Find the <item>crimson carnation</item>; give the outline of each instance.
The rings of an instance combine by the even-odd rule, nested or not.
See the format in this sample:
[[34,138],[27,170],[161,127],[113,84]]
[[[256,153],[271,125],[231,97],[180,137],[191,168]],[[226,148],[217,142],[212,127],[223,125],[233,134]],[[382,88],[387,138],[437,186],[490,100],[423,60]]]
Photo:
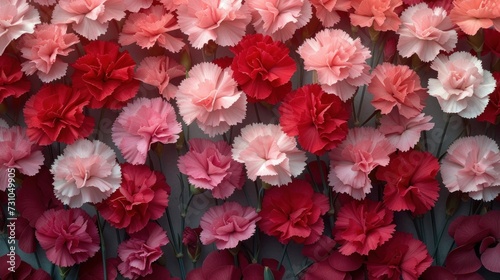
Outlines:
[[316,84],[303,86],[285,98],[279,109],[281,115],[280,120],[280,124],[284,132],[290,136],[298,136],[298,143],[306,150],[317,155],[321,155],[339,145],[346,137],[348,130],[347,122],[349,118],[350,114],[349,106],[341,100],[338,96],[325,93],[319,84]]
[[48,84],[42,88],[26,102],[24,110],[24,116],[27,127],[27,134],[30,139],[40,145],[49,145],[56,141],[68,144],[72,144],[78,139],[89,136],[93,129],[94,125],[94,119],[84,115],[83,111],[84,107],[88,104],[88,100],[79,92],[75,92],[68,86],[61,84]]
[[50,275],[41,268],[35,269],[29,264],[21,260],[22,259],[18,255],[14,255],[14,261],[13,271],[11,270],[11,266],[7,264],[12,260],[7,254],[0,257],[0,263],[3,263],[0,267],[0,279],[9,280],[44,280],[49,280],[51,279]]
[[134,69],[136,65],[130,54],[126,51],[120,53],[118,44],[107,41],[94,41],[85,46],[84,49],[86,54],[78,59],[72,66],[75,70],[72,76],[73,85],[76,91],[80,92],[81,94],[90,97],[90,108],[102,108],[119,109],[126,105],[126,102],[137,94],[139,88],[140,82],[134,78]]
[[281,243],[285,244],[292,240],[298,243],[311,244],[317,241],[323,232],[324,228],[324,223],[322,217],[329,209],[328,198],[322,194],[314,192],[311,185],[307,181],[301,180],[294,180],[286,186],[272,188],[265,193],[262,204],[262,209],[259,214],[262,219],[258,223],[259,228],[268,235],[276,237]]
[[497,119],[500,114],[500,72],[495,72],[493,73],[492,74],[496,81],[496,87],[494,91],[489,95],[489,101],[483,113],[478,116],[477,119],[479,121],[485,121],[494,124],[497,122]]
[[392,237],[396,226],[393,222],[393,212],[385,208],[382,203],[366,199],[363,201],[352,200],[340,208],[334,229],[335,239],[341,246],[339,250],[343,255],[350,255],[354,253],[358,253],[362,255],[366,255],[371,251],[383,244]]
[[2,55],[0,58],[0,103],[2,103],[4,99],[10,96],[17,98],[30,90],[30,82],[26,79],[21,70],[21,66],[19,61],[10,56],[6,55]]
[[394,211],[399,211],[408,210],[415,215],[419,215],[423,214],[432,208],[435,204],[439,195],[439,183],[436,178],[440,168],[438,160],[431,154],[427,152],[422,152],[415,150],[407,152],[393,154],[388,165],[384,167],[379,167],[376,174],[377,179],[386,182],[383,200],[386,207]]
[[157,171],[152,171],[148,166],[142,165],[134,165],[127,163],[121,164],[122,176],[122,182],[120,188],[107,199],[96,206],[98,210],[104,218],[113,226],[117,228],[125,228],[129,234],[136,232],[144,228],[150,220],[155,220],[159,218],[163,215],[168,204],[170,189],[163,174]]
[[231,65],[233,72],[233,77],[247,95],[250,102],[264,101],[273,105],[279,102],[291,89],[290,79],[296,70],[296,64],[289,54],[289,49],[282,43],[278,41],[275,42],[270,36],[259,34],[246,35],[236,46],[230,49],[235,55]]

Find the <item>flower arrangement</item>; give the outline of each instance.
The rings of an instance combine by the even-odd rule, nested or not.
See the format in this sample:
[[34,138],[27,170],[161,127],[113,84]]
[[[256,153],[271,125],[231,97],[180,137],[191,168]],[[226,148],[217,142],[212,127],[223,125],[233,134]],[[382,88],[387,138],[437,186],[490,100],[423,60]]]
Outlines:
[[144,0],[3,0],[0,4],[0,232],[5,246],[0,246],[0,279],[176,279],[180,280],[363,279],[500,279],[500,195],[500,117],[500,6],[496,0]]

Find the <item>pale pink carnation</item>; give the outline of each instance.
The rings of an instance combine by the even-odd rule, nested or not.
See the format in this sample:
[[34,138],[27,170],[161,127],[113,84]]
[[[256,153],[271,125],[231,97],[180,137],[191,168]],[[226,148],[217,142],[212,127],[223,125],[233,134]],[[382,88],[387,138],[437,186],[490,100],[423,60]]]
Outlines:
[[194,48],[200,49],[212,39],[217,45],[224,46],[232,46],[239,42],[245,33],[246,27],[251,19],[250,13],[245,5],[243,5],[242,0],[225,0],[221,1],[205,0],[187,0],[177,7],[178,21],[181,31],[188,36],[188,40]]
[[497,143],[493,140],[481,134],[480,136],[466,137],[456,140],[448,149],[447,154],[441,163],[441,175],[445,186],[451,192],[460,191],[469,194],[470,197],[476,200],[492,201],[500,192],[500,152]]
[[235,160],[239,162],[244,163],[247,171],[248,178],[254,182],[259,175],[263,182],[273,185],[285,185],[291,182],[291,176],[295,177],[301,174],[305,167],[306,163],[306,157],[305,153],[297,148],[297,144],[296,139],[285,134],[278,125],[257,123],[248,125],[241,130],[241,135],[234,139],[232,153]]
[[430,8],[425,2],[414,6],[408,7],[401,15],[402,24],[397,32],[399,39],[397,49],[402,57],[410,57],[415,53],[423,62],[429,62],[435,59],[438,54],[442,51],[449,52],[453,50],[457,44],[458,38],[457,32],[454,30],[454,26],[447,14],[447,11],[441,7]]
[[489,94],[493,92],[496,86],[496,81],[490,72],[483,69],[481,61],[477,58],[466,52],[456,52],[449,56],[439,55],[432,63],[431,68],[438,73],[437,79],[429,79],[428,86],[428,91],[430,95],[437,98],[442,110],[446,113],[458,113],[459,116],[466,118],[474,118],[480,115],[485,109],[489,100]]
[[400,0],[352,0],[351,4],[354,9],[354,13],[350,13],[350,18],[352,26],[371,27],[377,31],[397,31],[401,23],[401,21],[397,13],[397,8],[401,7],[404,3]]
[[85,139],[80,139],[65,148],[63,152],[54,162],[50,170],[54,177],[54,191],[55,195],[61,202],[74,208],[80,207],[85,203],[98,203],[110,196],[115,191],[120,187],[121,181],[121,169],[116,159],[115,152],[108,146],[102,142],[97,140],[92,141]]
[[167,144],[176,142],[182,129],[180,124],[176,119],[174,108],[166,101],[160,97],[152,99],[139,98],[127,105],[116,119],[112,127],[112,137],[113,141],[120,150],[126,161],[133,164],[143,164],[146,162],[147,154],[153,143],[158,143]]
[[257,33],[271,36],[276,41],[280,41],[284,42],[292,37],[296,30],[306,25],[309,21],[312,15],[312,10],[311,5],[308,0],[247,0],[246,2],[252,14],[252,22]]
[[340,21],[340,16],[336,11],[348,12],[351,7],[351,0],[310,0],[311,4],[315,7],[316,12],[315,14],[317,18],[321,21],[323,26],[329,28],[327,27],[332,27]]
[[317,33],[315,38],[307,39],[298,49],[298,53],[304,61],[304,68],[309,71],[316,71],[319,83],[325,92],[337,95],[344,101],[350,99],[354,94],[359,86],[365,85],[370,82],[369,66],[365,61],[371,57],[370,50],[362,45],[360,39],[353,40],[345,31],[338,29],[326,29]]
[[185,75],[185,68],[174,60],[166,56],[154,56],[144,58],[137,68],[135,75],[135,79],[139,80],[147,84],[157,87],[159,91],[159,94],[168,100],[175,97],[175,94],[178,88],[174,85],[170,83],[171,79]]
[[153,273],[152,264],[162,256],[163,254],[161,247],[169,243],[167,233],[158,225],[152,222],[150,222],[145,228],[138,232],[131,234],[129,239],[121,243],[118,247],[117,252],[121,262],[118,266],[120,273],[127,278],[135,280]]
[[176,94],[176,98],[180,114],[187,125],[190,125],[195,120],[202,131],[212,137],[218,134],[222,134],[229,130],[230,126],[238,124],[245,118],[247,101],[246,96],[243,92],[238,90],[236,81],[232,77],[232,70],[229,68],[223,69],[213,63],[204,62],[194,66],[189,72],[189,77],[182,81]]
[[405,117],[396,110],[394,110],[390,113],[383,116],[380,120],[380,124],[379,131],[384,134],[391,143],[394,146],[399,150],[404,152],[415,146],[419,141],[421,132],[430,130],[434,127],[434,123],[431,123],[432,117],[430,116],[426,116],[422,113],[416,116],[408,118]]
[[18,38],[25,33],[32,33],[34,30],[36,25],[40,23],[39,13],[36,9],[28,4],[26,0],[2,0],[0,3],[0,55],[2,55],[10,42]]
[[150,8],[153,3],[153,0],[123,0],[123,5],[124,5],[126,10],[131,12],[134,13],[135,13],[142,9],[146,9]]
[[450,18],[453,23],[459,26],[462,31],[468,35],[475,35],[480,28],[487,29],[493,26],[496,30],[500,32],[500,6],[497,0],[454,0],[452,9],[450,12]]
[[389,155],[396,150],[389,140],[379,131],[370,127],[359,127],[351,129],[343,143],[329,153],[330,161],[329,186],[332,186],[334,191],[341,193],[347,193],[355,199],[360,200],[365,198],[367,194],[371,192],[372,185],[369,175],[377,166],[385,166],[389,163],[390,159]]
[[125,6],[122,0],[88,0],[84,1],[78,0],[60,0],[54,9],[51,22],[54,24],[70,24],[74,31],[86,38],[90,40],[95,40],[99,36],[106,33],[110,20],[121,20],[125,15]]
[[157,44],[171,52],[179,52],[185,44],[182,40],[182,38],[174,37],[171,33],[180,28],[174,14],[168,11],[161,5],[154,5],[147,9],[129,15],[124,25],[120,34],[118,42],[122,45],[129,45],[135,43],[142,48],[150,48]]
[[233,160],[231,152],[231,147],[224,141],[213,142],[206,139],[191,139],[189,142],[189,151],[184,155],[179,158],[178,163],[179,171],[187,175],[189,183],[198,188],[211,190],[213,198],[223,199],[228,197],[233,193],[235,189],[242,189],[245,180],[242,164]]
[[26,134],[26,128],[24,128],[17,126],[10,128],[0,124],[0,148],[0,191],[5,191],[8,185],[8,174],[7,169],[12,168],[21,173],[29,176],[33,176],[37,174],[44,162],[44,157],[37,144],[31,141]]
[[256,228],[256,222],[260,220],[260,218],[254,208],[250,207],[244,207],[236,202],[227,202],[219,206],[212,207],[205,212],[200,221],[200,226],[202,229],[200,236],[201,242],[205,245],[215,243],[217,249],[219,250],[235,248],[240,241],[246,240],[253,236]]
[[45,24],[37,25],[33,34],[27,34],[20,39],[19,46],[22,53],[22,57],[27,59],[28,61],[22,63],[22,71],[27,75],[31,75],[36,72],[42,82],[47,83],[60,78],[66,74],[68,63],[61,61],[61,56],[66,56],[74,50],[73,45],[79,42],[78,38],[75,34],[67,33],[67,25]]
[[375,68],[372,72],[372,78],[367,90],[374,95],[371,104],[383,114],[389,114],[394,108],[398,109],[400,114],[408,118],[416,116],[421,113],[424,107],[424,101],[427,96],[426,90],[421,87],[420,79],[414,70],[405,65],[395,65],[388,63],[383,63]]

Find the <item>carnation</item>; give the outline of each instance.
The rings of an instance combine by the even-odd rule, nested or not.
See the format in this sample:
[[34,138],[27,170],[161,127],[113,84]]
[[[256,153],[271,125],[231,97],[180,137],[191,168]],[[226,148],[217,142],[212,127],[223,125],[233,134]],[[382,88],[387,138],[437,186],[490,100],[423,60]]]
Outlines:
[[245,165],[248,178],[254,181],[259,177],[262,181],[272,185],[285,185],[292,181],[291,177],[297,176],[301,174],[306,164],[306,157],[305,153],[296,147],[297,144],[295,139],[285,134],[278,125],[256,123],[248,125],[241,130],[241,135],[236,137],[232,149],[233,159]]
[[184,76],[186,72],[184,67],[172,59],[167,56],[153,56],[144,58],[138,66],[135,75],[135,79],[158,88],[159,94],[167,100],[174,98],[178,87],[172,84],[171,80],[178,77]]
[[493,27],[498,31],[500,31],[500,9],[496,0],[453,0],[453,7],[450,13],[450,18],[453,23],[459,26],[464,33],[468,35],[475,35],[479,29],[488,29]]
[[33,33],[36,25],[41,23],[38,11],[25,0],[7,0],[0,3],[0,22],[2,22],[2,32],[0,32],[0,55],[2,55],[9,44],[14,40],[18,38],[22,35],[28,33],[28,34]]
[[54,162],[50,170],[54,177],[54,190],[56,197],[66,205],[74,208],[80,207],[85,203],[96,203],[100,202],[108,197],[120,187],[121,179],[121,169],[119,165],[116,161],[116,156],[113,150],[108,146],[102,142],[97,140],[91,141],[86,139],[82,139],[66,147],[63,152]]
[[81,209],[51,209],[44,212],[36,222],[36,237],[40,245],[45,251],[49,261],[60,267],[69,267],[83,262],[96,254],[100,247],[99,244],[100,241],[97,227],[88,214]]
[[354,13],[350,13],[350,18],[352,26],[371,27],[377,31],[397,31],[401,23],[396,10],[404,4],[401,0],[387,0],[383,1],[377,0],[351,0],[351,4],[354,9]]
[[0,103],[3,103],[5,99],[9,97],[18,98],[30,90],[31,84],[26,78],[21,71],[21,66],[18,60],[8,55],[0,55]]
[[[52,279],[50,275],[45,271],[41,268],[35,269],[29,264],[23,261],[19,255],[15,254],[13,258],[14,258],[14,266],[4,265],[0,267],[0,279],[30,280],[32,279],[41,280],[48,280]],[[12,261],[11,256],[6,254],[0,257],[0,263],[7,264]],[[12,270],[8,269],[12,267]]]
[[495,90],[490,94],[489,99],[488,105],[486,107],[483,113],[480,114],[476,119],[476,120],[481,121],[486,121],[494,125],[497,121],[497,119],[500,114],[500,72],[495,72],[494,71],[493,76],[495,78],[496,84]]
[[337,12],[348,12],[351,8],[351,0],[310,0],[310,3],[314,6],[315,10],[315,14],[317,18],[321,21],[322,25],[327,28],[332,27],[340,21],[341,17]]

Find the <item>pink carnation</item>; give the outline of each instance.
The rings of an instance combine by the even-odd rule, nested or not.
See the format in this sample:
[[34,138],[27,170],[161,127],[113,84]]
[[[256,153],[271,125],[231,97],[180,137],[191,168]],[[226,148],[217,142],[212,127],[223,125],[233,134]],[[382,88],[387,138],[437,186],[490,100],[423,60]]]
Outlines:
[[350,130],[346,139],[343,143],[329,153],[330,161],[329,186],[332,186],[334,191],[341,193],[346,193],[358,200],[364,199],[366,195],[371,192],[372,185],[369,175],[373,169],[378,166],[386,166],[390,161],[389,155],[396,150],[387,138],[379,131],[370,127],[358,127]]
[[77,0],[60,0],[54,9],[51,22],[54,24],[70,24],[74,31],[86,38],[90,40],[95,40],[99,36],[106,33],[110,20],[121,20],[125,15],[125,9],[123,0],[89,0],[85,1]]
[[60,57],[68,55],[74,49],[70,47],[79,42],[78,36],[71,33],[67,34],[67,25],[48,24],[44,23],[36,27],[34,33],[23,36],[20,40],[20,49],[22,53],[22,57],[28,60],[22,64],[22,69],[27,75],[31,75],[37,72],[38,77],[45,83],[61,78],[66,74],[68,64],[62,61]]
[[212,207],[205,212],[200,221],[200,226],[202,230],[200,237],[201,242],[205,245],[207,245],[215,242],[217,249],[220,250],[234,248],[238,245],[239,242],[250,238],[254,234],[256,227],[256,222],[260,220],[260,218],[255,210],[250,207],[244,207],[235,202],[227,202],[222,205]]
[[324,27],[332,27],[339,22],[341,18],[337,11],[348,12],[351,7],[351,0],[309,0],[314,7],[316,12],[315,13],[316,16],[321,22]]
[[81,139],[73,144],[67,146],[59,157],[53,163],[50,171],[54,176],[54,191],[57,198],[70,207],[81,207],[85,202],[97,203],[108,197],[120,187],[121,179],[121,169],[119,165],[116,161],[116,157],[114,151],[104,143],[97,140],[92,141],[85,139]]
[[252,22],[257,33],[271,36],[273,40],[285,42],[292,37],[296,30],[306,25],[309,21],[312,15],[312,11],[311,4],[306,0],[248,0],[246,2],[252,14]]
[[187,0],[177,7],[178,21],[181,31],[188,36],[188,40],[194,48],[200,49],[211,40],[221,46],[232,46],[239,42],[245,33],[246,27],[251,19],[250,13],[245,5],[243,5],[242,0],[214,1],[205,0]]
[[379,31],[397,31],[401,23],[396,10],[404,4],[401,0],[352,0],[351,4],[354,9],[354,12],[350,14],[351,23],[353,26],[368,27],[373,27],[374,30]]
[[414,117],[420,114],[424,107],[424,101],[427,96],[426,90],[420,86],[420,79],[416,72],[405,65],[395,65],[388,63],[383,63],[375,68],[372,73],[372,78],[367,90],[374,95],[371,104],[383,114],[388,114],[395,108],[399,108],[399,114],[407,118]]
[[232,70],[228,68],[224,69],[212,63],[204,62],[194,66],[189,73],[189,77],[183,80],[180,85],[176,96],[179,112],[186,124],[189,125],[195,120],[200,128],[211,137],[224,133],[229,130],[230,126],[235,125],[244,119],[246,112],[246,96],[243,92],[238,90],[236,81],[232,77]]
[[366,60],[371,57],[369,49],[363,46],[359,38],[353,40],[346,32],[339,29],[326,29],[317,33],[315,38],[308,39],[299,47],[297,52],[304,61],[304,69],[311,71],[316,71],[318,76],[318,80],[325,92],[335,94],[345,101],[351,98],[357,90],[357,87],[367,84],[370,80],[369,69]]
[[139,80],[147,84],[157,87],[161,96],[162,96],[168,100],[174,97],[178,88],[170,83],[171,79],[185,75],[185,68],[174,60],[166,56],[155,56],[153,57],[147,57],[142,60],[137,69],[135,75],[135,79]]
[[430,8],[425,2],[414,6],[408,7],[401,15],[402,24],[397,32],[399,39],[397,47],[400,55],[404,57],[410,57],[415,53],[423,62],[429,62],[435,59],[441,51],[448,52],[452,51],[455,47],[458,40],[458,36],[453,24],[448,16],[447,11],[441,7]]
[[184,155],[180,157],[178,163],[179,171],[187,175],[190,184],[198,188],[211,190],[213,198],[223,199],[228,197],[233,193],[235,189],[241,189],[245,179],[243,171],[243,165],[237,162],[232,159],[231,148],[226,142],[222,141],[214,142],[204,139],[191,139],[189,142],[189,151]]
[[40,23],[39,13],[36,9],[28,4],[26,0],[2,0],[0,3],[0,55],[2,55],[11,41],[16,39],[26,33],[32,33],[34,30],[36,25]]
[[456,52],[449,56],[439,55],[432,63],[431,68],[438,73],[437,79],[429,79],[428,86],[428,91],[430,95],[437,98],[442,110],[446,113],[458,113],[459,116],[466,118],[474,118],[480,115],[485,109],[488,103],[489,98],[489,94],[493,92],[496,86],[496,81],[490,72],[483,69],[481,61],[477,58],[466,52]]
[[44,157],[37,144],[29,139],[26,133],[26,129],[18,126],[10,128],[6,127],[0,127],[0,145],[3,149],[0,149],[0,190],[4,192],[8,185],[8,173],[6,169],[13,168],[23,174],[30,176],[37,174],[41,166],[44,162]]
[[142,9],[146,9],[150,8],[153,3],[153,0],[123,0],[123,6],[124,4],[126,10],[132,12],[132,13],[136,13],[140,11]]
[[422,113],[414,117],[408,118],[401,115],[398,110],[394,110],[387,115],[381,117],[379,131],[386,136],[390,143],[400,151],[407,151],[418,143],[422,131],[429,131],[434,127],[434,123],[431,123],[432,117],[430,116],[426,116]]
[[113,141],[121,151],[126,161],[135,164],[144,164],[152,144],[157,143],[167,144],[176,142],[182,129],[180,124],[176,119],[175,111],[169,103],[160,97],[152,99],[139,98],[125,107],[115,121],[112,127],[112,137]]
[[295,138],[286,135],[281,129],[279,125],[267,124],[249,124],[241,130],[241,135],[235,138],[232,151],[233,157],[237,162],[244,163],[247,171],[248,178],[255,181],[259,175],[261,180],[272,185],[284,185],[292,182],[291,177],[300,175],[304,169],[306,164],[306,157],[305,152],[298,150]]
[[130,235],[130,239],[126,240],[118,246],[118,256],[122,262],[117,266],[121,274],[126,277],[134,280],[148,275],[153,273],[152,263],[159,259],[163,254],[161,247],[169,243],[169,242],[166,232],[158,225],[152,222],[150,222],[145,228],[138,232]]
[[182,38],[178,38],[171,35],[171,32],[180,29],[174,14],[167,11],[165,9],[162,5],[154,5],[147,9],[136,13],[130,14],[126,21],[120,34],[118,42],[122,45],[128,45],[135,43],[144,49],[153,47],[156,44],[172,52],[177,52],[181,50],[184,45]]
[[500,7],[497,0],[453,0],[453,7],[450,13],[450,18],[452,22],[459,26],[462,31],[468,35],[475,35],[480,28],[487,29],[494,26],[497,31],[500,31]]
[[100,248],[99,243],[99,237],[97,227],[88,214],[82,209],[51,209],[44,212],[36,222],[36,237],[39,242],[41,247],[45,250],[47,257],[51,262],[61,267],[69,267],[83,262],[95,255]]
[[466,193],[475,200],[492,201],[500,192],[500,152],[498,146],[495,141],[485,136],[481,136],[467,137],[458,139],[449,147],[446,155],[441,164],[441,175],[445,186],[451,192],[460,191]]

